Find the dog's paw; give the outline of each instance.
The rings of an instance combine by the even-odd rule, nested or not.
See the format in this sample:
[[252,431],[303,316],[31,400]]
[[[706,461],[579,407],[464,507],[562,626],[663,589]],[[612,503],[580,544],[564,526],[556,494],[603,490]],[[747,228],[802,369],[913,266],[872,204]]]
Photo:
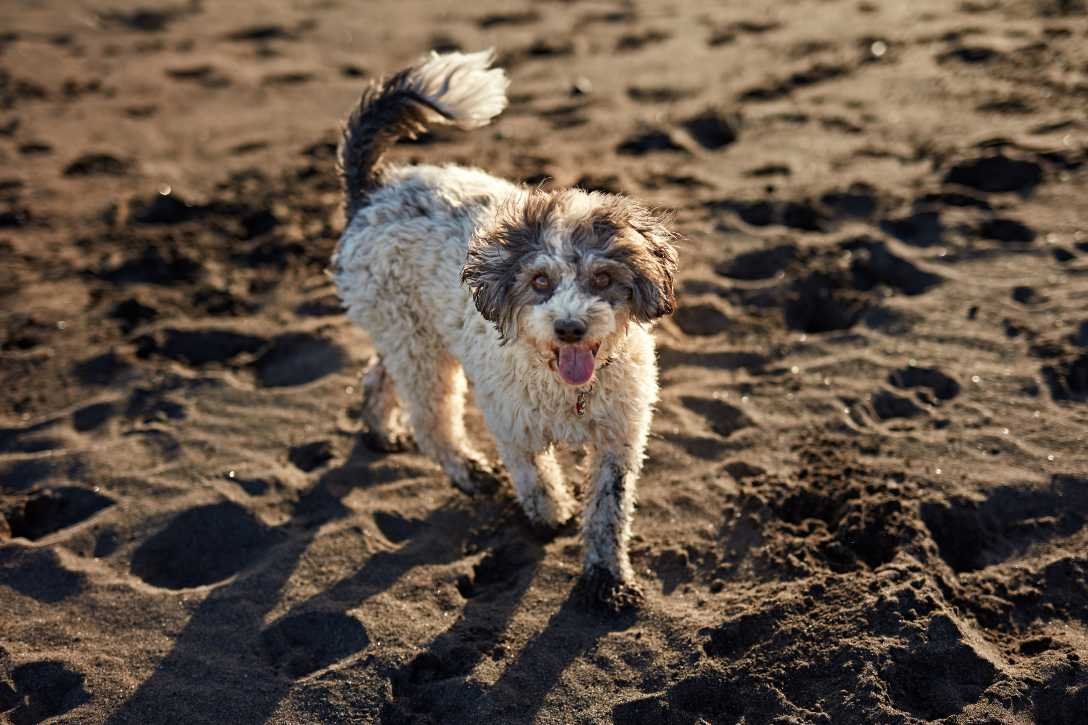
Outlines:
[[546,541],[550,540],[561,534],[574,532],[576,504],[569,496],[559,499],[548,497],[543,490],[538,488],[529,497],[521,500],[521,507],[535,536]]
[[613,615],[617,615],[640,608],[644,600],[643,591],[632,581],[623,581],[610,571],[600,566],[592,566],[584,571],[576,587],[576,592],[580,600],[587,608]]
[[414,439],[410,433],[393,433],[364,430],[360,434],[363,443],[369,450],[379,453],[401,453],[411,451],[415,449]]
[[547,542],[551,541],[559,536],[568,535],[575,533],[577,529],[576,518],[572,516],[561,522],[551,521],[536,519],[526,516],[529,528],[535,538],[542,542]]
[[485,462],[470,458],[464,461],[464,470],[451,478],[454,486],[464,493],[471,496],[482,495],[491,495],[497,492],[503,483],[503,479],[501,473],[491,465]]

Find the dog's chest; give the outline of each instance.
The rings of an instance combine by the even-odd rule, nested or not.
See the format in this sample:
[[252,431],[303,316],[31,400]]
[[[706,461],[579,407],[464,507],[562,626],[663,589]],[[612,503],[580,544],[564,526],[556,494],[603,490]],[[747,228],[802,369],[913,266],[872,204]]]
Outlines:
[[592,434],[592,421],[586,417],[585,412],[581,416],[576,412],[574,403],[570,403],[567,409],[552,410],[545,418],[545,428],[543,433],[550,443],[560,443],[575,446],[585,445],[590,442]]
[[584,405],[580,416],[577,403],[578,396],[575,390],[554,385],[533,385],[522,379],[516,384],[505,386],[499,390],[488,390],[479,401],[485,409],[493,434],[497,437],[517,440],[528,448],[542,450],[552,444],[585,445],[591,441],[593,430],[592,406]]
[[561,388],[556,390],[549,390],[528,396],[525,402],[529,407],[533,437],[543,444],[561,443],[575,446],[589,443],[592,431],[592,420],[584,406],[579,415],[578,396],[575,390]]

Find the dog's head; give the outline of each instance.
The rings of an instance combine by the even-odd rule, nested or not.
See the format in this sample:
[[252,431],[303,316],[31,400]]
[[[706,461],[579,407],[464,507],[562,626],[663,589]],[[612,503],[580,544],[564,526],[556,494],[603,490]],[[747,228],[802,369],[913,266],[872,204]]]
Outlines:
[[631,323],[646,323],[672,312],[675,306],[674,283],[678,257],[672,243],[676,236],[666,229],[661,218],[626,197],[576,190],[523,192],[498,212],[494,224],[479,232],[471,242],[461,280],[469,286],[479,313],[494,324],[504,341],[530,345],[566,384],[579,386],[590,382],[598,365],[607,359]]

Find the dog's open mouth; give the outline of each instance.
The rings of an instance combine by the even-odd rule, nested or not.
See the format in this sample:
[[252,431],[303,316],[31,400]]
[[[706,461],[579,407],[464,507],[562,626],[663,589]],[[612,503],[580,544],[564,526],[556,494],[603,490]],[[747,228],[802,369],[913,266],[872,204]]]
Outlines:
[[555,356],[554,363],[555,368],[564,382],[576,386],[583,385],[591,379],[595,370],[596,356],[600,346],[599,342],[590,344],[563,344],[556,347],[554,351]]

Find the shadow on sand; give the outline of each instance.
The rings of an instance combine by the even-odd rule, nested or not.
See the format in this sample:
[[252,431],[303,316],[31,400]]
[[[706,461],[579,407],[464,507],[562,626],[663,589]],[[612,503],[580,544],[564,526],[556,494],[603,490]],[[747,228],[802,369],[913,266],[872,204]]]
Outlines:
[[593,647],[602,633],[626,624],[594,617],[569,598],[511,663],[497,683],[490,689],[471,679],[472,670],[486,657],[499,661],[508,656],[501,639],[536,574],[544,549],[524,524],[510,498],[484,501],[461,507],[446,503],[409,531],[399,549],[376,552],[355,572],[266,625],[264,620],[280,598],[282,589],[321,527],[351,514],[341,501],[356,486],[375,486],[400,475],[394,470],[377,471],[370,465],[380,458],[359,441],[342,466],[327,472],[297,501],[290,520],[275,530],[283,537],[258,566],[217,588],[200,604],[154,672],[110,718],[109,723],[225,722],[256,723],[268,720],[298,679],[366,650],[370,640],[362,624],[346,612],[389,588],[414,567],[445,564],[466,557],[466,551],[485,552],[470,574],[457,583],[467,602],[456,622],[413,659],[389,672],[394,697],[381,709],[384,722],[451,722],[478,712],[530,721],[571,661]]

